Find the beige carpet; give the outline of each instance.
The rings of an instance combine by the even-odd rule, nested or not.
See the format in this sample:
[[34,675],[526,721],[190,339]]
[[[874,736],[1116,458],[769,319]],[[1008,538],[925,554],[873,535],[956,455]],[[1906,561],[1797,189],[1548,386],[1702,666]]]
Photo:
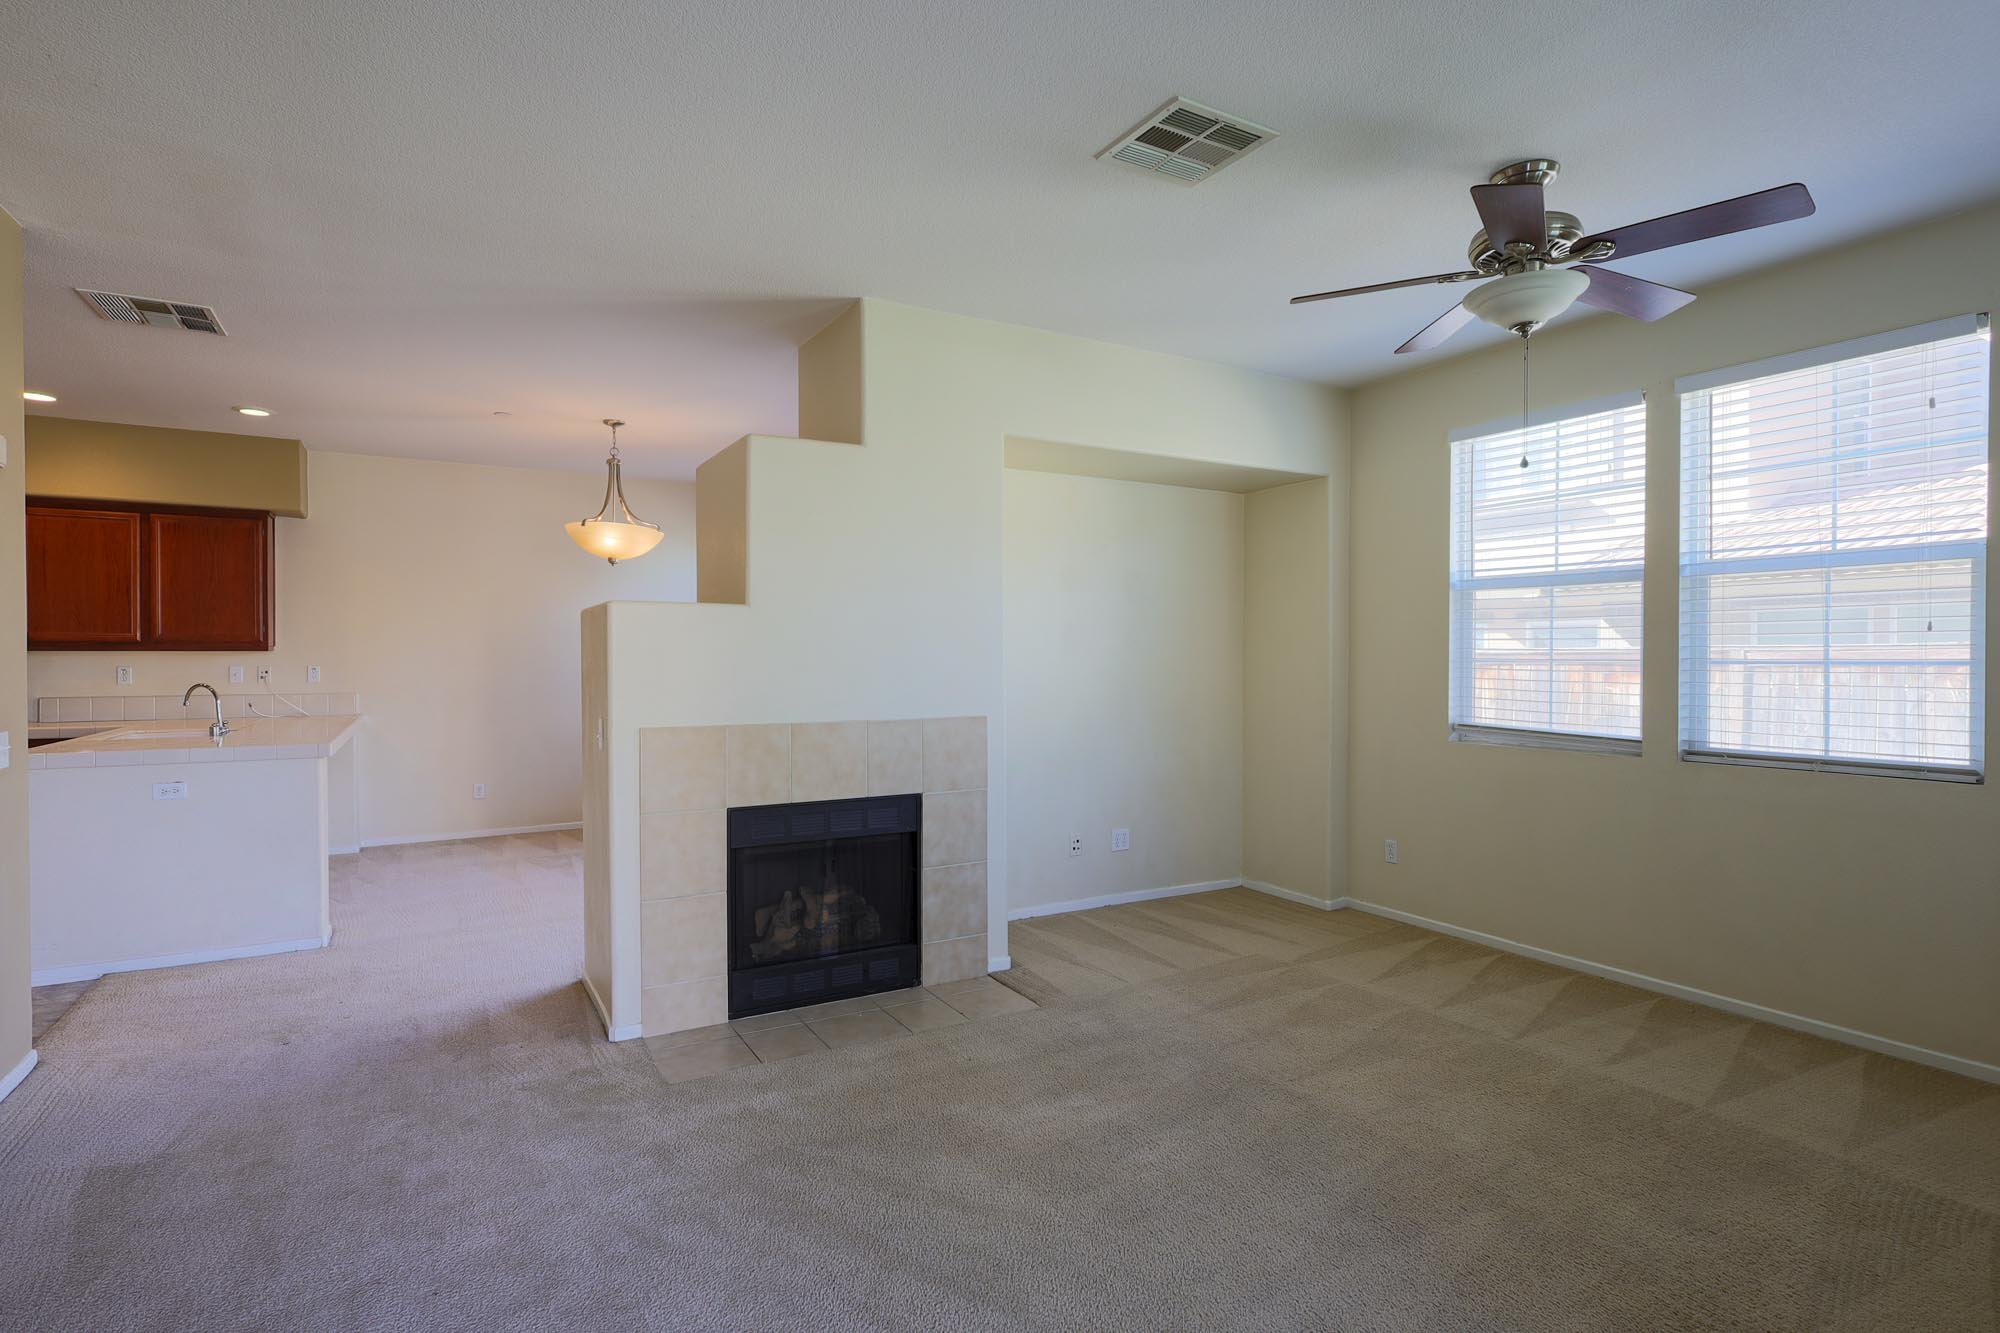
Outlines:
[[640,1044],[606,1045],[575,984],[580,936],[575,839],[546,835],[370,853],[341,861],[331,951],[106,978],[45,1035],[44,1064],[0,1109],[0,1325],[10,1330],[217,1329],[1993,1329],[2000,1276],[2000,1090],[1667,1001],[1352,913],[1325,915],[1237,891],[1024,924],[1015,934],[1019,986],[1044,1008],[668,1086]]

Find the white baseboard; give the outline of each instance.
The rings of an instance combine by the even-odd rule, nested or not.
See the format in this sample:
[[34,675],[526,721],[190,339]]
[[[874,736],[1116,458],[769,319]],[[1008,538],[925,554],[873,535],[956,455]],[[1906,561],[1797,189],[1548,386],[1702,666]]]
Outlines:
[[1348,899],[1326,899],[1266,882],[1246,878],[1240,881],[1242,887],[1282,899],[1327,911],[1336,910],[1348,905]]
[[330,943],[330,935],[227,948],[98,963],[68,965],[38,970],[31,973],[31,986],[96,979],[109,973],[152,969],[318,949]]
[[475,839],[558,831],[576,830],[582,827],[581,821],[565,822],[485,829],[459,832],[432,833],[363,840],[359,846],[365,848]]
[[1147,889],[1054,903],[1032,905],[1010,910],[1007,917],[1011,921],[1204,892],[1239,886],[1242,880],[1231,879]]
[[352,845],[329,847],[329,855],[349,855],[358,853],[361,849],[361,844],[357,843]]
[[1380,905],[1349,898],[1340,900],[1340,905],[1533,959],[1885,1055],[1897,1057],[1991,1083],[2000,1083],[2000,1065],[1969,1059],[1623,969],[1564,954]]
[[4,1100],[27,1076],[36,1067],[39,1058],[37,1050],[31,1048],[21,1060],[5,1075],[0,1077],[0,1100]]
[[607,1005],[603,1001],[589,977],[586,975],[580,978],[587,995],[605,1028],[608,1040],[616,1042],[637,1038],[642,1035],[642,1025],[634,1024],[620,1028],[612,1026]]
[[1011,956],[1007,955],[989,956],[988,965],[988,973],[1003,972],[1011,970]]

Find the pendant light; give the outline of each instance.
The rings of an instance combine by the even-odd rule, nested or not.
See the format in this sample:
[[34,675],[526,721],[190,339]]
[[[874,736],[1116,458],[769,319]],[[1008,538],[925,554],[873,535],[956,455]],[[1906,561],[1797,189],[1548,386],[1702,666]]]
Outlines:
[[606,461],[608,472],[604,503],[599,512],[591,517],[566,524],[564,529],[580,547],[614,565],[621,560],[643,556],[661,541],[663,534],[660,525],[641,519],[630,510],[622,491],[617,430],[626,423],[613,419],[603,419],[612,432],[611,450]]

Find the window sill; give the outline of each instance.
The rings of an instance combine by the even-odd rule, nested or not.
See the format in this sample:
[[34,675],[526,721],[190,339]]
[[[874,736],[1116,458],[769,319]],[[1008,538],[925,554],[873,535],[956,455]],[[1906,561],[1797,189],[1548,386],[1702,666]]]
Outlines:
[[1971,769],[1930,767],[1849,760],[1832,760],[1780,755],[1761,755],[1714,751],[1682,750],[1679,757],[1686,762],[1835,773],[1848,775],[1945,782],[1980,786],[1984,781],[1983,772]]
[[1448,734],[1452,742],[1515,748],[1530,748],[1637,757],[1642,753],[1640,740],[1567,733],[1547,732],[1475,726],[1453,726]]

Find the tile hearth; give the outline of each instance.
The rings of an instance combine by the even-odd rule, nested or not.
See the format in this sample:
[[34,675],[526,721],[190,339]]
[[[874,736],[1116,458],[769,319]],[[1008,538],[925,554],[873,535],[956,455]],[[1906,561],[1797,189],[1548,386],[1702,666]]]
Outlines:
[[860,997],[645,1038],[645,1043],[661,1075],[670,1083],[686,1082],[743,1067],[902,1038],[918,1033],[1038,1008],[1035,1002],[985,975],[971,979]]

